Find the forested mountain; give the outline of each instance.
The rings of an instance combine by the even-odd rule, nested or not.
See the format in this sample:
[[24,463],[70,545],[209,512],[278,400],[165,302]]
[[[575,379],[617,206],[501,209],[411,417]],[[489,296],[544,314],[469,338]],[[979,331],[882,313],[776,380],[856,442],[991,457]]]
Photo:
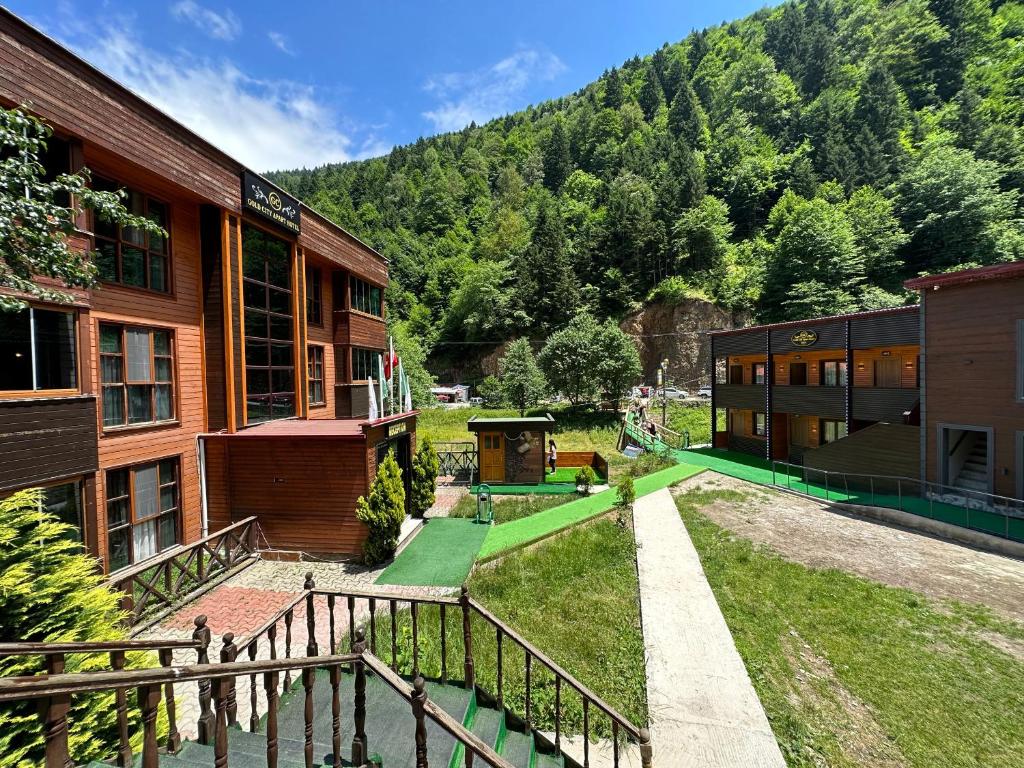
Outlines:
[[520,335],[541,338],[584,307],[601,317],[619,317],[646,299],[701,296],[768,321],[902,304],[911,300],[900,281],[918,273],[1024,258],[1021,191],[1024,186],[1024,3],[993,0],[808,0],[761,11],[743,20],[700,32],[615,68],[577,93],[487,123],[396,148],[387,156],[360,162],[272,174],[272,178],[382,251],[392,261],[391,309],[429,343],[498,341]]

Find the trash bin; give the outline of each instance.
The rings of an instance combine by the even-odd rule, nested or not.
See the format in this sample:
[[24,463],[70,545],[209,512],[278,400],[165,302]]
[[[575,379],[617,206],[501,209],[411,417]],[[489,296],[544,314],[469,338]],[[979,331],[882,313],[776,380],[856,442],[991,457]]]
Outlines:
[[478,487],[477,500],[477,509],[475,521],[478,523],[493,523],[493,505],[491,491],[488,485],[482,484]]

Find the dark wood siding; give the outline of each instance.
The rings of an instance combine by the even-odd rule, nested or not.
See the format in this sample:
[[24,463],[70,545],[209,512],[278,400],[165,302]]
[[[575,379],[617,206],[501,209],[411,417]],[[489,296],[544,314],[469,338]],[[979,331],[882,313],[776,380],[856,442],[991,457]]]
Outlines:
[[[875,424],[850,434],[844,439],[806,450],[803,455],[804,464],[809,467],[831,471],[870,475],[906,477],[916,480],[919,469],[919,428],[900,424]],[[859,486],[854,478],[848,478],[852,490],[868,490],[869,485]]]
[[855,349],[904,345],[917,345],[919,341],[919,310],[915,307],[902,312],[882,315],[875,315],[851,320],[851,347]]
[[854,387],[852,395],[853,399],[853,418],[865,421],[877,421],[893,423],[902,423],[904,412],[910,411],[919,400],[919,394],[918,389],[861,388]]
[[719,357],[736,355],[765,353],[767,344],[766,331],[762,330],[724,335],[717,335],[712,337],[714,356]]
[[716,407],[724,407],[744,409],[752,409],[764,412],[767,406],[767,398],[766,387],[759,385],[716,385]]
[[228,426],[224,327],[221,216],[219,209],[211,206],[203,206],[201,210],[201,243],[205,369],[208,429],[215,432]]
[[[836,322],[783,327],[771,330],[771,349],[772,353],[785,352],[809,352],[828,349],[845,349],[846,343],[846,324],[844,320]],[[806,347],[799,346],[793,343],[792,339],[793,335],[802,331],[814,331],[817,335],[817,340],[813,345]]]
[[841,387],[793,386],[774,386],[772,395],[774,412],[779,412],[845,419],[846,409],[846,389]]
[[0,400],[0,481],[0,491],[27,487],[66,477],[94,472],[98,469],[96,400],[92,395],[52,399]]
[[757,456],[762,458],[766,457],[767,445],[766,440],[750,437],[745,437],[734,435],[730,433],[728,437],[728,444],[729,450],[741,452]]

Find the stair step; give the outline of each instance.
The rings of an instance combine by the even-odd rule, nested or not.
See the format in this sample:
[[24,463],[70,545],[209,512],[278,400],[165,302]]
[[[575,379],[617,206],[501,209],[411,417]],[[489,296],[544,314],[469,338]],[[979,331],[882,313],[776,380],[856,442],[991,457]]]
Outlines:
[[[161,755],[160,762],[161,768],[165,766],[180,766],[187,768],[198,766],[209,768],[215,764],[214,747],[186,741],[177,755]],[[254,752],[248,747],[239,749],[233,737],[239,732],[229,734],[228,764],[240,766],[261,766],[266,764],[265,737],[262,751]],[[305,768],[304,755],[300,745],[297,759],[293,748],[279,742],[278,768]],[[325,760],[314,752],[314,765],[319,767],[330,764]]]
[[537,752],[535,755],[535,760],[534,764],[535,768],[565,768],[565,764],[563,758],[558,755]]
[[471,731],[483,741],[493,747],[497,746],[504,727],[504,714],[495,709],[483,707],[479,707],[476,712]]
[[955,484],[955,487],[984,493],[988,490],[987,484],[980,482],[964,478],[959,478]]
[[959,475],[957,479],[966,479],[978,482],[984,483],[987,477],[985,472],[980,470],[968,469],[964,468]]
[[506,730],[505,739],[500,753],[506,760],[519,768],[532,768],[531,761],[534,750],[533,737],[520,731]]

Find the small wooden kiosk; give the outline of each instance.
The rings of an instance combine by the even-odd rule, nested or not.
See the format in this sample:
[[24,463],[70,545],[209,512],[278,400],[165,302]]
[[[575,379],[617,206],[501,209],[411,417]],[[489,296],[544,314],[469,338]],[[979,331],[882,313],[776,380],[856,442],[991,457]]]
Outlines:
[[475,416],[468,421],[467,429],[477,435],[477,446],[481,482],[496,484],[540,484],[545,483],[547,435],[554,431],[555,420],[549,413],[542,417],[506,418],[479,418]]

